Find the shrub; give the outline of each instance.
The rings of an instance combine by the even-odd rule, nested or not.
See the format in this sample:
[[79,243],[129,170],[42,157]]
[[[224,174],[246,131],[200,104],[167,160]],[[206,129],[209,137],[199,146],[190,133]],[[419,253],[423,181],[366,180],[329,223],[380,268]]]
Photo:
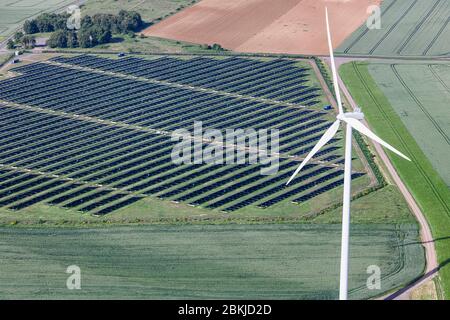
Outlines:
[[7,49],[11,50],[15,48],[15,44],[13,40],[11,39],[9,39],[7,43]]
[[68,30],[67,25],[68,14],[64,13],[62,14],[46,13],[39,15],[36,19],[25,21],[24,28],[25,33],[30,34],[41,32],[53,32],[50,38],[49,45],[53,48],[60,47],[58,48],[75,47],[80,46],[84,48],[89,48],[98,44],[102,44],[110,42],[112,38],[112,34],[126,34],[133,38],[136,37],[134,33],[140,30],[144,25],[141,17],[138,12],[121,10],[117,15],[107,14],[96,14],[93,16],[85,16],[81,19],[80,30],[76,31]]

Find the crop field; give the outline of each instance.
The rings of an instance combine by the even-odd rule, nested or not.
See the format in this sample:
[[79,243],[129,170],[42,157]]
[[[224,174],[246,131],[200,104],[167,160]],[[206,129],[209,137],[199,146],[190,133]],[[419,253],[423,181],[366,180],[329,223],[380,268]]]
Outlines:
[[193,4],[199,0],[86,0],[82,7],[82,14],[92,15],[99,13],[117,14],[121,10],[135,11],[140,13],[144,21],[148,22],[163,18],[178,11],[183,8]]
[[264,0],[235,0],[231,1],[215,0],[203,0],[198,3],[143,31],[145,35],[200,44],[209,44],[218,43],[224,48],[239,52],[257,52],[291,54],[328,54],[324,19],[325,5],[329,9],[332,16],[331,23],[334,32],[334,45],[340,44],[356,30],[368,18],[367,7],[371,5],[379,5],[382,0],[286,0],[282,1]]
[[371,30],[364,24],[345,41],[338,49],[341,53],[388,56],[438,56],[450,54],[450,43],[448,40],[450,36],[450,2],[446,0],[384,0],[382,4],[381,30],[375,29]]
[[8,36],[26,20],[36,15],[46,11],[54,11],[74,1],[66,0],[4,0],[0,2],[0,37]]
[[[320,87],[316,86],[307,63],[283,59],[263,60],[236,58],[215,59],[202,57],[182,60],[170,57],[164,57],[147,60],[131,57],[116,60],[84,55],[73,57],[57,57],[50,60],[14,68],[20,75],[0,82],[0,96],[2,131],[0,206],[12,210],[20,210],[36,204],[43,203],[97,215],[104,215],[151,196],[224,212],[233,212],[248,206],[263,209],[282,202],[304,203],[342,185],[342,158],[339,137],[330,143],[288,188],[285,184],[300,160],[314,145],[329,125],[331,115],[320,110],[326,102]],[[194,121],[202,121],[204,128],[226,129],[231,128],[278,129],[280,133],[278,158],[280,171],[275,175],[260,175],[263,164],[176,164],[171,161],[171,153],[176,142],[171,140],[171,133],[180,128],[192,129]],[[367,188],[367,177],[361,166],[356,166],[353,177]]]
[[446,183],[450,188],[450,171],[448,163],[450,156],[450,115],[449,111],[450,99],[450,66],[443,64],[395,64],[373,63],[369,65],[369,72],[378,84],[390,103],[430,161]]
[[[437,140],[444,139],[427,114],[432,115],[434,120],[443,121],[449,117],[437,120],[441,101],[447,96],[442,89],[444,85],[437,82],[435,76],[431,77],[432,71],[441,70],[437,75],[442,75],[442,71],[447,69],[446,65],[433,66],[409,64],[408,69],[396,64],[395,70],[399,71],[398,75],[405,81],[406,87],[412,86],[411,77],[419,77],[419,81],[424,87],[419,90],[415,89],[412,96],[399,78],[392,80],[394,71],[389,64],[382,76],[391,81],[397,96],[404,99],[399,105],[399,99],[393,98],[390,89],[386,87],[386,80],[381,81],[379,86],[372,76],[372,69],[376,71],[374,75],[381,78],[379,66],[353,62],[341,67],[340,72],[356,101],[362,108],[370,124],[376,132],[383,133],[384,137],[393,144],[404,148],[411,157],[413,162],[409,163],[395,157],[390,157],[402,179],[406,184],[429,221],[434,238],[440,267],[439,272],[447,300],[450,296],[450,240],[449,236],[450,216],[450,189],[438,173],[432,163],[434,154],[424,153],[424,150],[430,150],[434,148],[448,149],[448,145],[443,144],[439,147],[432,147]],[[413,119],[418,117],[417,126],[423,128],[423,121],[427,121],[427,129],[421,131],[422,136],[433,139],[428,142],[431,146],[422,149],[423,140],[420,136],[416,142],[417,131],[412,126],[407,114]],[[422,79],[430,80],[435,84],[428,84]],[[437,95],[427,94],[426,90],[430,90]],[[442,76],[445,83],[449,80]],[[433,111],[435,107],[437,114]],[[440,152],[446,150],[436,150]]]
[[[20,228],[0,228],[2,260],[2,271],[0,275],[0,299],[20,298],[35,299],[61,298],[72,299],[110,299],[114,298],[163,299],[187,298],[192,299],[336,299],[338,294],[340,225],[325,225],[277,224],[271,225],[220,225],[115,227],[95,229],[61,228],[30,229]],[[417,241],[418,231],[416,225],[354,225],[352,229],[350,279],[349,286],[351,299],[366,299],[408,283],[421,274],[424,267],[424,257],[421,245]],[[66,267],[77,264],[81,270],[81,290],[67,290],[66,285]],[[367,290],[366,283],[368,275],[366,271],[369,265],[378,265],[382,271],[381,290]]]

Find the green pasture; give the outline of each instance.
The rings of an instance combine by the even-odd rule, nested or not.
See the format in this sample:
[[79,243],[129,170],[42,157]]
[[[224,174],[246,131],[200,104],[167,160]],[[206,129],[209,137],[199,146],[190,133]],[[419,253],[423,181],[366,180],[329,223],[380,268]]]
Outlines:
[[[0,209],[0,225],[7,226],[15,225],[26,226],[97,226],[128,224],[136,225],[141,224],[173,224],[212,223],[216,224],[239,223],[261,223],[265,222],[280,223],[287,221],[294,221],[304,223],[341,223],[342,208],[339,204],[343,189],[340,187],[318,196],[300,205],[285,201],[266,209],[262,209],[255,206],[249,206],[229,214],[223,212],[196,207],[150,197],[143,199],[136,203],[104,216],[95,216],[74,210],[41,204],[37,204],[19,211]],[[368,195],[354,200],[352,204],[352,223],[375,223],[379,224],[388,223],[414,223],[414,220],[403,198],[395,186],[387,186]],[[363,183],[361,179],[355,183]]]
[[115,52],[138,53],[175,53],[204,53],[202,54],[214,53],[214,51],[206,49],[200,45],[185,42],[153,37],[140,37],[142,36],[131,37],[127,35],[121,35],[114,38],[114,41],[111,43],[99,45],[91,49],[77,48],[77,51],[82,52],[108,51]]
[[[397,106],[393,106],[384,93],[386,84],[378,86],[368,70],[377,70],[376,66],[353,62],[341,67],[340,72],[351,93],[364,112],[372,128],[386,140],[410,156],[413,162],[407,162],[396,156],[388,153],[399,174],[408,187],[429,221],[434,237],[439,261],[441,265],[440,273],[446,297],[450,297],[450,267],[448,263],[450,256],[450,190],[433,166],[429,159],[430,155],[426,155],[414,137],[415,131],[410,132],[408,124],[402,121],[404,117],[399,116]],[[425,131],[435,131],[431,125],[422,130],[422,135],[429,135]],[[396,94],[400,97],[403,93],[400,87]],[[436,101],[443,98],[435,96],[432,100]],[[425,84],[425,88],[418,92],[424,91],[429,87]],[[386,78],[390,79],[389,74],[385,74]],[[424,126],[419,122],[418,127]],[[414,65],[408,68],[414,69]],[[411,106],[411,110],[417,107]],[[424,119],[424,115],[418,119]],[[426,82],[422,80],[421,85]],[[430,144],[435,143],[430,140]]]
[[[338,292],[340,233],[340,225],[223,225],[119,227],[92,229],[63,228],[56,229],[0,228],[2,260],[0,276],[0,299],[6,299],[124,299],[200,299],[205,298],[212,299],[336,299]],[[350,299],[364,299],[376,296],[408,283],[420,275],[424,268],[424,256],[421,246],[417,241],[418,233],[416,225],[354,225],[351,230]],[[67,290],[66,283],[68,276],[65,269],[73,264],[81,269],[81,290]],[[366,285],[368,276],[367,269],[372,264],[381,268],[381,289],[369,290]]]
[[450,36],[450,2],[445,0],[384,0],[381,7],[381,29],[370,29],[364,24],[347,39],[337,50],[341,53],[386,56],[437,56],[450,54],[450,45],[448,40]]
[[5,0],[0,2],[0,36],[7,36],[13,33],[18,28],[19,28],[24,21],[46,11],[56,11],[73,2],[70,0]]
[[369,72],[385,95],[396,112],[435,169],[450,188],[450,169],[448,164],[450,157],[450,114],[449,110],[450,100],[450,65],[416,64],[397,64],[373,63],[369,66]]
[[97,13],[105,13],[116,14],[121,10],[135,11],[140,13],[144,21],[149,22],[164,18],[175,13],[180,10],[193,4],[199,0],[87,0],[82,7],[82,14],[89,15],[93,15]]

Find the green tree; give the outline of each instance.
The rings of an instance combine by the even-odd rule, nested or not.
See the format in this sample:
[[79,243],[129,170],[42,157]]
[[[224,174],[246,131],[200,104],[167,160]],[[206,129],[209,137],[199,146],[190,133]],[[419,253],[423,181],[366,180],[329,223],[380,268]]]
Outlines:
[[99,44],[100,43],[102,44],[111,42],[112,36],[111,31],[107,30],[105,30],[101,29],[97,34],[97,39]]
[[[24,25],[24,30],[27,34],[31,34],[39,32],[52,32],[48,43],[50,47],[69,47],[73,48],[79,46],[86,48],[92,47],[98,44],[102,44],[110,42],[112,38],[112,34],[127,34],[135,38],[134,32],[139,31],[143,25],[143,20],[138,12],[121,10],[117,15],[109,14],[96,14],[92,17],[88,16],[84,16],[81,20],[80,30],[76,31],[67,30],[67,23],[68,15],[65,13],[61,14],[47,13],[40,14],[36,19],[26,21]],[[27,46],[31,46],[31,42],[26,40]]]
[[22,42],[22,46],[26,49],[30,49],[34,48],[34,47],[36,43],[35,37],[31,35],[25,35],[24,37],[23,35],[21,42]]
[[70,16],[70,15],[66,13],[62,13],[64,14],[55,15],[53,19],[53,28],[56,30],[67,30],[67,21]]
[[68,31],[67,36],[67,47],[71,48],[75,48],[78,47],[78,43],[77,34],[75,31]]
[[38,33],[39,31],[35,20],[26,20],[23,27],[25,33],[27,34],[31,34]]
[[211,47],[212,50],[219,51],[224,51],[224,50],[220,44],[214,43]]
[[50,37],[47,44],[52,48],[67,48],[68,37],[67,32],[68,31],[63,30],[58,30],[54,32],[53,32]]
[[55,30],[54,27],[54,17],[49,14],[45,13],[40,15],[34,20],[36,20],[36,24],[39,30],[39,32],[45,33],[46,32],[52,32]]
[[16,42],[20,42],[23,36],[24,36],[23,32],[19,31],[15,33],[14,36],[14,41]]
[[130,11],[120,10],[117,16],[117,22],[121,33],[126,33],[129,31],[138,31],[142,28],[143,24],[142,18],[141,17],[139,13],[132,11]]
[[89,29],[90,34],[96,39],[96,44],[102,44],[107,43],[111,41],[112,35],[110,30],[97,25],[95,25]]
[[93,22],[92,19],[89,15],[85,15],[87,16],[82,17],[80,24],[80,28],[82,29],[86,29],[91,27],[93,26]]
[[11,50],[15,48],[15,44],[13,40],[11,39],[10,38],[7,42],[7,49]]
[[112,32],[113,33],[119,33],[117,17],[111,14],[95,14],[92,18],[93,26],[103,28],[104,30],[108,30]]
[[92,32],[90,28],[88,29],[80,29],[77,36],[78,36],[78,42],[80,47],[85,48],[90,48],[96,45],[97,43],[97,39],[95,38],[95,34]]
[[58,30],[66,30],[67,28],[67,20],[70,16],[66,13],[57,14],[53,13],[43,13],[36,18],[36,22],[40,32],[52,32]]

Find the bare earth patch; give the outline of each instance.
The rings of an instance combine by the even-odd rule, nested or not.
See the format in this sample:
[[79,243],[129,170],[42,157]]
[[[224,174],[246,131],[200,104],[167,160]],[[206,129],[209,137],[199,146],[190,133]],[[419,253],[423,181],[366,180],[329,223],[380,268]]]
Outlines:
[[431,280],[412,291],[410,298],[412,300],[438,300],[438,299],[435,281]]
[[381,0],[285,0],[281,1],[265,0],[204,0],[199,3],[145,30],[144,35],[173,39],[203,44],[219,43],[225,48],[237,51],[244,52],[282,53],[297,54],[327,54],[327,49],[325,23],[325,5],[329,8],[332,28],[334,47],[338,47],[349,35],[365,22],[368,16],[367,10],[368,6],[381,3]]

